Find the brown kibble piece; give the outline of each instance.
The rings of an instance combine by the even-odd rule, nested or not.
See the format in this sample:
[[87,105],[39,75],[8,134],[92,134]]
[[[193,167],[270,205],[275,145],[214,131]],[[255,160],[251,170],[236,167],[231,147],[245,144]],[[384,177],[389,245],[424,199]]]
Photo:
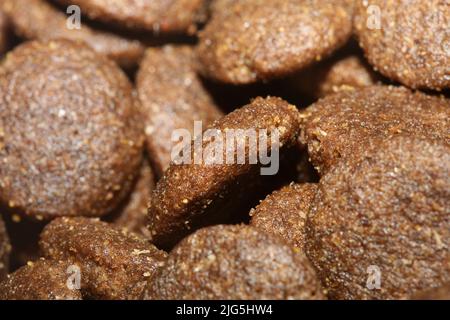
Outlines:
[[195,31],[197,22],[203,18],[206,4],[206,0],[117,0],[113,1],[109,0],[57,0],[61,3],[67,5],[78,5],[84,13],[92,19],[115,24],[119,26],[131,29],[143,29],[159,33],[191,33]]
[[245,84],[284,76],[301,70],[329,55],[349,39],[352,30],[352,6],[348,5],[349,1],[341,0],[330,1],[314,0],[249,0],[247,1],[229,1],[229,5],[223,4],[216,4],[217,8],[225,9],[213,13],[212,18],[200,35],[200,42],[198,47],[199,65],[201,73],[210,78],[227,83],[238,84]]
[[450,283],[447,283],[447,284],[441,287],[425,290],[415,295],[414,295],[413,299],[416,300],[450,300]]
[[122,66],[127,68],[136,65],[143,55],[145,48],[138,40],[130,40],[112,33],[95,30],[84,24],[81,25],[81,29],[68,29],[67,24],[68,17],[64,13],[59,11],[45,1],[41,0],[4,0],[3,6],[11,21],[14,30],[20,37],[31,40],[47,40],[61,38],[77,41],[83,41],[96,51],[107,56],[115,61]]
[[171,162],[172,138],[173,130],[180,129],[189,130],[192,134],[194,127],[194,121],[202,121],[204,129],[224,114],[217,108],[209,94],[203,86],[200,79],[194,70],[194,58],[192,48],[187,46],[166,46],[162,48],[148,48],[137,77],[137,87],[145,122],[146,144],[155,173],[160,178]]
[[143,238],[127,233],[108,224],[95,219],[81,218],[61,218],[53,221],[45,228],[41,236],[40,245],[43,254],[49,258],[59,260],[68,260],[80,267],[82,278],[81,289],[85,297],[97,299],[123,299],[128,300],[141,298],[142,293],[148,280],[152,275],[165,261],[167,254],[157,249]]
[[305,242],[305,224],[308,212],[315,195],[317,188],[317,184],[291,184],[270,195],[249,213],[252,217],[250,225],[268,233],[276,235],[290,244],[303,251]]
[[11,250],[11,246],[9,240],[9,239],[5,225],[1,216],[0,217],[0,281],[4,279],[8,272],[9,264],[9,255]]
[[372,70],[366,63],[360,55],[352,54],[341,57],[336,57],[323,62],[308,69],[296,76],[292,80],[293,84],[298,88],[299,92],[303,93],[315,99],[318,99],[337,92],[347,90],[353,90],[374,85],[381,80],[381,77]]
[[[158,183],[152,195],[149,213],[149,226],[154,243],[158,246],[169,249],[185,236],[201,227],[208,225],[228,222],[230,216],[257,188],[258,183],[263,179],[260,170],[263,164],[258,160],[256,164],[250,164],[249,159],[257,156],[258,149],[253,147],[245,152],[245,164],[230,164],[226,163],[226,153],[221,154],[224,164],[209,164],[205,162],[179,165],[172,164]],[[267,130],[267,134],[271,136],[276,130],[279,134],[279,142],[267,137],[267,151],[271,152],[273,146],[279,148],[289,148],[295,144],[299,133],[299,114],[296,107],[278,98],[269,97],[265,99],[257,98],[250,104],[229,114],[215,123],[211,128],[219,131],[220,135],[226,135],[227,130],[232,129],[251,130],[260,134],[260,130]],[[212,143],[208,141],[203,141],[203,150],[207,149]],[[237,147],[233,153],[229,152],[236,163]],[[238,139],[243,140],[245,136],[239,136],[239,132],[235,131]],[[197,149],[193,147],[195,154],[201,154]]]
[[126,202],[124,206],[119,208],[119,212],[114,215],[111,220],[113,225],[117,227],[143,236],[150,239],[150,234],[147,225],[147,221],[148,205],[152,190],[154,189],[155,181],[152,170],[147,160],[145,160],[141,168],[140,174],[133,190]]
[[124,73],[110,60],[96,53],[85,45],[65,40],[51,40],[43,42],[35,41],[24,44],[9,53],[0,66],[0,180],[0,201],[15,211],[40,219],[61,216],[102,216],[112,211],[127,195],[141,163],[143,142],[142,127],[132,93],[132,87]]
[[450,143],[449,137],[450,117],[450,100],[443,97],[434,97],[418,92],[414,93],[404,88],[385,86],[375,86],[353,91],[345,91],[328,96],[306,109],[302,116],[303,122],[301,140],[306,145],[312,162],[318,171],[323,175],[338,163],[340,159],[348,155],[359,153],[369,139],[378,138],[386,139],[392,136],[403,134],[438,139]]
[[165,266],[156,273],[151,282],[145,295],[145,299],[172,299],[183,300],[187,299],[206,300],[289,299],[313,300],[324,299],[319,282],[316,277],[314,270],[305,256],[296,249],[292,248],[280,240],[249,226],[225,226],[221,225],[200,230],[182,241],[170,254]]
[[27,265],[10,274],[6,280],[0,284],[0,300],[82,300],[81,292],[75,288],[71,288],[69,284],[74,284],[69,281],[72,274],[70,268],[71,264],[67,262],[51,261],[42,259],[35,262],[31,262]]
[[412,0],[408,1],[388,0],[373,0],[369,1],[357,0],[355,12],[355,30],[361,46],[365,51],[369,61],[380,73],[409,87],[416,89],[433,89],[438,90],[450,87],[450,37],[449,33],[450,25],[450,6],[448,1],[436,0]]
[[403,136],[398,136],[385,140],[381,139],[366,145],[366,152],[343,159],[336,167],[321,179],[315,199],[308,216],[306,231],[306,251],[330,297],[336,299],[406,299],[417,292],[432,287],[440,286],[450,281],[449,249],[450,243],[450,146],[439,141],[425,140]]

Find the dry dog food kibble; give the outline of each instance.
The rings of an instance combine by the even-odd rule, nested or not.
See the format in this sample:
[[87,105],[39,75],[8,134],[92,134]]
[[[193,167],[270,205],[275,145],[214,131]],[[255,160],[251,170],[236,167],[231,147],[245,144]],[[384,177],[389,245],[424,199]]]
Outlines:
[[79,5],[82,11],[88,15],[91,19],[98,20],[105,22],[111,22],[120,26],[132,29],[145,29],[156,33],[191,32],[195,30],[196,25],[204,16],[206,0],[117,0],[113,1],[107,0],[56,0],[66,5]]
[[200,40],[198,51],[201,72],[207,77],[228,83],[243,84],[280,77],[300,70],[325,57],[344,44],[350,37],[352,28],[351,15],[352,7],[347,0],[324,1],[320,0],[249,0],[245,1],[231,1],[229,5],[222,4],[218,7],[226,9],[214,13],[211,20],[200,34]]
[[389,0],[373,0],[369,1],[357,0],[355,16],[355,30],[359,38],[360,44],[365,51],[368,59],[380,73],[388,77],[412,88],[444,89],[450,87],[450,6],[448,1],[438,0],[411,0],[407,1]]
[[12,210],[38,218],[61,216],[100,216],[112,211],[128,193],[141,162],[143,140],[142,127],[132,94],[132,88],[127,78],[115,64],[83,45],[64,40],[30,42],[20,46],[10,53],[0,66],[0,165],[0,201]]
[[[6,280],[0,284],[0,300],[82,300],[81,292],[76,288],[76,282],[72,282],[73,286],[68,286],[68,280],[71,273],[71,264],[67,262],[51,261],[42,259],[35,262],[31,262],[8,276]],[[76,272],[76,266],[72,269]]]
[[317,188],[317,184],[292,184],[270,195],[258,206],[249,213],[252,217],[250,225],[268,233],[276,235],[298,248],[303,250],[305,242],[305,224],[308,212],[315,195]]
[[187,46],[167,46],[162,48],[152,48],[148,49],[137,76],[137,88],[145,120],[145,128],[147,147],[156,174],[160,177],[168,167],[171,161],[172,135],[175,129],[187,129],[192,133],[194,126],[194,121],[202,121],[202,125],[206,127],[223,115],[215,105],[211,97],[202,84],[193,67],[194,59],[192,48]]
[[215,226],[198,231],[181,242],[170,254],[165,266],[156,273],[145,294],[146,299],[231,299],[235,300],[246,299],[301,299],[305,300],[324,299],[323,293],[314,271],[306,257],[296,249],[292,248],[276,238],[247,226]]
[[[249,190],[254,191],[253,187],[261,177],[260,169],[262,165],[261,160],[251,165],[249,159],[257,154],[258,150],[252,148],[251,152],[245,152],[245,164],[227,164],[223,148],[217,156],[222,156],[223,164],[206,164],[210,159],[206,159],[200,163],[195,164],[195,155],[192,164],[172,165],[158,183],[152,195],[149,213],[149,226],[154,243],[162,247],[171,247],[188,234],[203,226],[225,222],[242,201],[241,197],[249,198]],[[274,143],[270,137],[267,138],[267,150],[281,147],[286,148],[295,144],[299,133],[299,114],[296,107],[278,98],[257,98],[250,104],[235,111],[216,122],[210,129],[220,130],[218,134],[225,134],[234,129],[259,131],[264,129],[267,134],[279,133],[279,141]],[[213,141],[204,141],[202,150],[208,150],[208,145],[213,145]],[[237,162],[237,147],[231,157]],[[200,153],[195,148],[192,153]],[[230,139],[231,143],[237,140]]]
[[422,300],[450,300],[450,283],[447,283],[447,284],[441,287],[426,290],[421,292],[413,297],[413,299]]
[[387,140],[372,141],[372,146],[366,145],[367,151],[358,156],[354,155],[342,161],[320,181],[318,191],[308,216],[306,231],[306,253],[318,271],[320,277],[331,298],[346,299],[394,299],[407,298],[421,290],[442,285],[450,281],[450,266],[448,262],[448,248],[450,244],[450,223],[448,218],[450,206],[450,146],[437,141],[398,136]]
[[0,281],[4,279],[8,272],[9,262],[9,256],[11,249],[10,242],[9,244],[9,239],[5,225],[1,216],[0,217]]
[[48,258],[55,260],[67,260],[79,266],[81,270],[81,283],[83,295],[88,298],[103,299],[139,299],[149,278],[164,263],[167,254],[159,250],[142,238],[113,227],[106,223],[94,219],[82,218],[61,218],[53,221],[45,228],[41,236],[40,245],[43,254]]
[[53,39],[62,38],[85,42],[95,50],[100,53],[108,56],[124,67],[130,67],[136,64],[142,56],[144,52],[144,47],[139,41],[127,39],[112,33],[95,30],[84,24],[82,24],[80,29],[67,29],[67,17],[64,13],[59,11],[44,0],[4,0],[3,6],[9,17],[13,26],[15,32],[21,37],[28,39],[46,40]]
[[308,146],[309,154],[313,163],[320,173],[324,174],[339,162],[342,157],[358,153],[358,149],[364,146],[368,139],[377,138],[385,138],[403,133],[415,136],[435,138],[450,143],[449,137],[450,115],[450,100],[442,97],[429,96],[418,92],[414,93],[404,88],[385,86],[375,86],[348,92],[346,91],[328,96],[306,109],[302,115],[303,127],[301,138],[302,142]]

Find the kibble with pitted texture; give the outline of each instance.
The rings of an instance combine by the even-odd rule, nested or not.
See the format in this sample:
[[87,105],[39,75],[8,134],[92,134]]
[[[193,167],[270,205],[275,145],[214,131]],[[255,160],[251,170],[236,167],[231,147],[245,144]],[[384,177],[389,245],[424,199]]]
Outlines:
[[204,18],[204,12],[206,9],[206,0],[117,0],[113,1],[107,0],[56,0],[64,5],[77,5],[81,8],[82,12],[92,19],[115,24],[119,26],[131,29],[143,29],[151,31],[155,33],[193,33],[196,29],[196,24]]
[[338,163],[344,156],[358,153],[365,145],[368,139],[379,138],[386,138],[401,134],[438,139],[450,144],[449,130],[450,124],[450,100],[443,97],[430,96],[419,92],[412,92],[408,89],[388,86],[375,86],[352,91],[345,91],[328,96],[309,107],[302,113],[302,130],[301,141],[307,146],[312,162],[318,171],[323,175]]
[[249,213],[252,217],[250,225],[261,230],[278,236],[299,249],[303,250],[305,242],[305,224],[308,212],[315,195],[317,188],[317,184],[292,184],[270,195]]
[[200,300],[221,299],[242,300],[251,299],[293,299],[310,300],[325,299],[314,270],[304,254],[275,237],[248,226],[225,226],[219,225],[198,231],[181,242],[170,254],[165,266],[156,273],[148,287],[145,294],[145,299],[177,299],[181,300],[190,299]]
[[317,194],[309,212],[306,227],[306,253],[318,272],[324,286],[329,291],[329,297],[336,299],[406,299],[417,292],[428,288],[441,286],[450,281],[449,249],[450,243],[450,147],[438,140],[427,140],[403,136],[398,136],[388,139],[372,140],[366,147],[366,152],[344,159],[331,171],[321,179]]
[[[208,150],[215,146],[213,141],[199,139],[193,145],[190,159],[192,163],[172,164],[158,183],[152,195],[149,211],[149,226],[154,243],[164,248],[173,246],[185,236],[199,228],[210,224],[227,223],[230,215],[239,208],[243,201],[249,198],[262,178],[261,171],[262,164],[258,156],[262,143],[266,144],[268,152],[277,148],[283,150],[296,144],[299,132],[299,114],[296,107],[279,98],[256,98],[252,103],[237,110],[222,118],[212,125],[210,129],[218,130],[219,136],[223,135],[224,146],[246,143],[246,135],[238,134],[238,130],[255,132],[255,137],[259,143],[241,153],[245,163],[239,165],[238,160],[239,147],[223,149],[217,154],[213,153],[208,157],[195,161],[199,154],[208,155],[197,148],[197,144],[203,146],[202,150]],[[266,141],[260,138],[261,132],[266,132]],[[253,164],[249,163],[251,158],[258,160]],[[274,141],[277,132],[279,136],[279,141]],[[224,164],[217,164],[216,157]],[[227,131],[229,135],[228,143],[226,137]],[[231,133],[236,134],[233,140]]]
[[[0,283],[0,300],[82,300],[81,292],[76,287],[77,273],[77,266],[71,264],[63,261],[53,261],[41,259],[35,262],[30,262],[28,265],[24,266],[8,276],[6,280]],[[69,280],[72,275],[73,281]]]
[[4,279],[8,272],[9,264],[9,255],[11,250],[11,246],[9,240],[9,239],[5,225],[1,216],[0,217],[0,281]]
[[137,76],[137,88],[145,121],[146,145],[154,169],[160,178],[171,162],[171,153],[174,142],[172,142],[172,135],[176,129],[188,130],[193,135],[194,121],[201,121],[204,129],[214,121],[223,116],[222,112],[216,106],[212,98],[204,87],[199,77],[194,70],[194,57],[192,48],[187,46],[166,46],[162,48],[152,48],[148,49]]
[[352,27],[352,6],[345,0],[324,1],[320,0],[250,0],[246,1],[230,1],[229,5],[215,5],[226,9],[212,13],[212,18],[200,34],[200,40],[198,48],[199,66],[201,73],[210,78],[223,82],[235,84],[245,84],[284,76],[300,70],[329,55],[346,42],[351,35]]
[[36,41],[25,43],[9,53],[0,66],[0,171],[0,201],[16,212],[25,214],[39,219],[60,216],[102,216],[112,211],[127,195],[141,164],[143,141],[143,129],[132,92],[132,87],[124,73],[110,60],[96,53],[87,46],[66,40],[52,40],[42,42]]
[[370,62],[380,73],[409,87],[416,89],[433,89],[438,90],[450,87],[450,36],[449,32],[450,26],[450,5],[448,1],[438,0],[411,0],[407,1],[389,0],[373,0],[369,1],[357,0],[356,4],[354,24],[356,33],[359,39],[360,44],[365,51]]
[[3,7],[9,18],[16,34],[23,38],[31,40],[47,40],[61,38],[84,42],[98,52],[106,55],[122,66],[127,68],[136,65],[143,55],[145,49],[143,44],[136,40],[131,40],[112,33],[96,30],[82,23],[80,28],[69,29],[67,26],[69,22],[67,17],[64,13],[59,11],[44,0],[4,0]]
[[41,236],[40,247],[44,255],[48,258],[56,260],[66,260],[78,265],[81,269],[82,279],[81,288],[84,297],[99,299],[123,299],[127,300],[140,299],[148,280],[158,268],[162,266],[168,254],[157,249],[143,238],[94,219],[84,218],[61,218],[53,221],[45,228]]

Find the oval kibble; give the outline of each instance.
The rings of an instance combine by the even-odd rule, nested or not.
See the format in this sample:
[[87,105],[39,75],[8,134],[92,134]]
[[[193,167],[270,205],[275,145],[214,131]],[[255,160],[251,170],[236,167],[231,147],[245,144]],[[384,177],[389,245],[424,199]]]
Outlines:
[[404,134],[420,137],[428,137],[450,143],[449,137],[450,117],[450,100],[443,97],[430,96],[419,92],[413,92],[405,88],[386,86],[375,86],[353,91],[344,91],[324,98],[306,109],[302,115],[302,130],[301,141],[308,146],[308,151],[313,164],[322,176],[332,168],[345,156],[359,153],[361,148],[364,148],[368,140],[375,138],[388,138],[395,135]]
[[81,218],[59,218],[48,224],[41,235],[40,248],[45,257],[55,260],[66,260],[79,266],[82,274],[82,288],[83,296],[96,299],[120,299],[131,300],[140,298],[148,280],[156,270],[164,264],[167,254],[157,249],[146,240],[136,235],[123,231],[108,224],[95,219]]
[[316,277],[314,270],[304,255],[286,244],[280,240],[249,226],[216,226],[200,230],[182,241],[170,254],[165,266],[156,273],[148,287],[145,294],[145,299],[175,299],[179,300],[194,299],[222,299],[240,300],[245,299],[300,299],[307,300],[324,299],[319,282]]
[[193,33],[196,29],[196,24],[201,21],[204,15],[206,0],[117,0],[113,1],[107,0],[56,0],[65,5],[77,5],[81,8],[82,12],[92,19],[108,23],[112,23],[121,27],[132,29],[153,31],[155,33]]
[[72,287],[68,285],[71,274],[70,263],[61,261],[52,261],[41,259],[35,262],[30,262],[28,265],[24,266],[8,276],[6,280],[0,283],[0,300],[83,300],[80,291],[74,286]]
[[141,164],[143,141],[142,125],[132,92],[132,87],[125,75],[113,62],[96,53],[86,46],[66,40],[53,40],[44,42],[34,41],[20,46],[10,53],[0,66],[0,161],[0,201],[16,211],[37,218],[50,218],[58,216],[102,216],[112,211],[128,193]]
[[[227,152],[222,153],[223,164],[208,164],[202,159],[201,163],[181,164],[172,164],[158,183],[152,195],[149,211],[149,227],[152,234],[152,240],[159,247],[170,248],[185,236],[199,228],[208,225],[228,222],[234,211],[256,191],[262,179],[260,172],[262,165],[259,159],[256,164],[250,164],[249,158],[257,154],[258,150],[245,151],[245,164],[236,164],[237,147],[232,155],[234,164],[227,164],[225,160]],[[267,130],[268,135],[273,131],[279,133],[279,140],[274,143],[275,148],[288,148],[296,144],[299,131],[299,114],[295,106],[289,104],[281,99],[269,97],[265,99],[257,98],[250,104],[229,114],[210,127],[224,134],[230,129],[251,130]],[[215,143],[211,141],[203,141],[203,151]],[[271,139],[267,138],[267,151],[272,151]]]
[[438,90],[450,88],[450,35],[448,31],[450,27],[450,6],[448,1],[434,0],[411,0],[407,1],[387,0],[357,0],[355,9],[354,28],[359,40],[360,44],[365,51],[369,61],[380,73],[409,87],[416,89],[433,89]]
[[245,84],[284,76],[298,71],[329,55],[345,43],[350,38],[352,29],[352,6],[348,0],[323,1],[319,0],[249,0],[245,1],[229,1],[225,4],[216,4],[216,7],[226,9],[213,12],[211,20],[200,34],[200,40],[198,48],[199,66],[201,73],[212,79],[233,84]]
[[318,272],[323,284],[332,299],[406,299],[417,292],[432,287],[441,286],[450,280],[449,252],[450,238],[450,146],[437,141],[398,136],[387,140],[371,141],[364,153],[344,159],[320,181],[317,194],[309,212],[306,228],[306,253]]
[[62,38],[77,41],[83,41],[99,53],[104,54],[115,61],[120,65],[126,68],[130,68],[137,64],[144,54],[145,47],[140,41],[128,39],[113,33],[96,30],[83,23],[80,29],[68,29],[67,24],[68,18],[64,13],[59,11],[44,0],[4,0],[3,7],[9,18],[15,33],[21,37],[30,40],[46,40]]
[[299,249],[303,251],[305,243],[305,225],[308,212],[315,195],[317,188],[317,184],[291,184],[271,194],[254,209],[250,212],[251,220],[250,225],[262,231],[278,236]]
[[145,123],[146,145],[156,176],[161,177],[171,162],[172,135],[174,130],[181,129],[189,130],[192,134],[194,127],[194,121],[201,121],[205,128],[224,115],[216,106],[212,98],[202,84],[200,79],[194,70],[194,57],[192,48],[187,46],[166,46],[162,48],[148,48],[137,76],[137,88]]

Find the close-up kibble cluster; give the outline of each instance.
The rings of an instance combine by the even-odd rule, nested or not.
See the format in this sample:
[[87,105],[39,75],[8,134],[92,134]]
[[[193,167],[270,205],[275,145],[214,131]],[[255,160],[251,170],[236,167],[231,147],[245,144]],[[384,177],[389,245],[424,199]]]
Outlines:
[[0,0],[0,300],[450,300],[450,2],[446,0]]

